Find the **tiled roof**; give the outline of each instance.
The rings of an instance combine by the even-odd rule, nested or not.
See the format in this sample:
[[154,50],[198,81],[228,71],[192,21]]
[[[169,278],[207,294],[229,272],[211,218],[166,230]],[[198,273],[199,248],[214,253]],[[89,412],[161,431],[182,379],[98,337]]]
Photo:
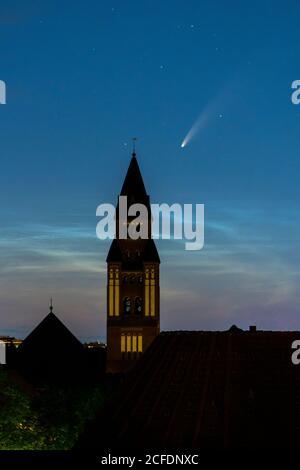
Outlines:
[[235,328],[225,332],[192,331],[164,332],[157,337],[134,369],[128,373],[122,386],[110,403],[82,437],[78,445],[83,448],[98,448],[100,440],[102,447],[145,449],[156,448],[160,449],[250,447],[290,447],[300,445],[300,367],[291,363],[291,345],[294,339],[300,339],[300,332],[243,331]]

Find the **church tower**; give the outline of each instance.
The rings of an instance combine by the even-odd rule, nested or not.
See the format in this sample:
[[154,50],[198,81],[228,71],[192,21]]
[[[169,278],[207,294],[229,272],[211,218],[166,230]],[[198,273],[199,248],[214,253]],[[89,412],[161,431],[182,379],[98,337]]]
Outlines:
[[[116,236],[110,247],[107,258],[107,372],[120,372],[129,369],[139,358],[159,333],[160,329],[159,269],[160,259],[154,242],[151,236],[151,220],[150,199],[146,192],[142,176],[140,171],[135,152],[133,152],[127,173],[119,196],[127,196],[127,203],[128,209],[132,204],[139,203],[145,205],[148,210],[148,239],[139,238],[135,240],[130,238],[122,239],[119,232],[120,224],[126,225],[119,214],[119,203],[116,209]],[[135,217],[128,217],[126,231],[133,221]]]

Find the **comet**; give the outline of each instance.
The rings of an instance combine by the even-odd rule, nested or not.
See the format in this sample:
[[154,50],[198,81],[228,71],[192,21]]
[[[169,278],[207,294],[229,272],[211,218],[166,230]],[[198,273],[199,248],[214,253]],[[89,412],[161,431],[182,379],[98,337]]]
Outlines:
[[219,103],[219,99],[215,99],[207,105],[198,117],[184,138],[181,144],[181,148],[186,147],[189,142],[201,131],[206,127],[209,123],[217,114],[217,110]]
[[218,116],[220,118],[224,116],[220,112],[220,108],[224,107],[224,102],[229,96],[229,88],[228,86],[220,92],[205,106],[203,110],[197,118],[192,126],[184,138],[180,146],[183,148],[187,146],[190,142],[199,132],[203,131],[212,120]]
[[212,117],[213,113],[211,109],[208,107],[204,109],[204,110],[199,116],[191,128],[186,135],[181,144],[181,148],[182,148],[186,147],[188,143],[192,140],[192,138],[202,130],[206,125]]

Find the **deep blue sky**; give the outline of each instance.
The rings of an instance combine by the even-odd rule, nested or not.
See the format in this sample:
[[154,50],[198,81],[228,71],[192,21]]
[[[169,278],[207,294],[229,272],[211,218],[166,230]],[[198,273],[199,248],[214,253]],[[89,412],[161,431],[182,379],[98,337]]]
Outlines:
[[[206,216],[205,248],[198,252],[185,252],[181,242],[159,242],[161,258],[161,321],[163,329],[224,329],[235,323],[242,327],[254,324],[267,329],[300,329],[299,302],[299,200],[299,148],[300,106],[291,105],[291,82],[300,78],[300,4],[296,1],[145,1],[12,1],[0,1],[0,78],[7,84],[7,104],[0,106],[1,171],[0,176],[1,217],[0,260],[0,334],[12,334],[23,337],[48,311],[48,298],[53,295],[56,314],[82,339],[105,337],[105,257],[108,244],[95,239],[96,207],[102,202],[115,202],[130,159],[131,137],[138,135],[138,158],[152,202],[204,203]],[[211,117],[185,149],[180,144],[198,116],[207,113]]]

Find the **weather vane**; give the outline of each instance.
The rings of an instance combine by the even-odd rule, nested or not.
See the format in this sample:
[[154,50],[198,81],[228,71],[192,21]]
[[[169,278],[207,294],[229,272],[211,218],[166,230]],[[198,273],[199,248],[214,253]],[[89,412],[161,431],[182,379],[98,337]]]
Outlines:
[[50,312],[52,313],[53,312],[53,308],[52,297],[50,299]]
[[136,152],[136,145],[137,137],[133,137],[132,139],[133,145],[133,152],[131,153],[135,154]]

